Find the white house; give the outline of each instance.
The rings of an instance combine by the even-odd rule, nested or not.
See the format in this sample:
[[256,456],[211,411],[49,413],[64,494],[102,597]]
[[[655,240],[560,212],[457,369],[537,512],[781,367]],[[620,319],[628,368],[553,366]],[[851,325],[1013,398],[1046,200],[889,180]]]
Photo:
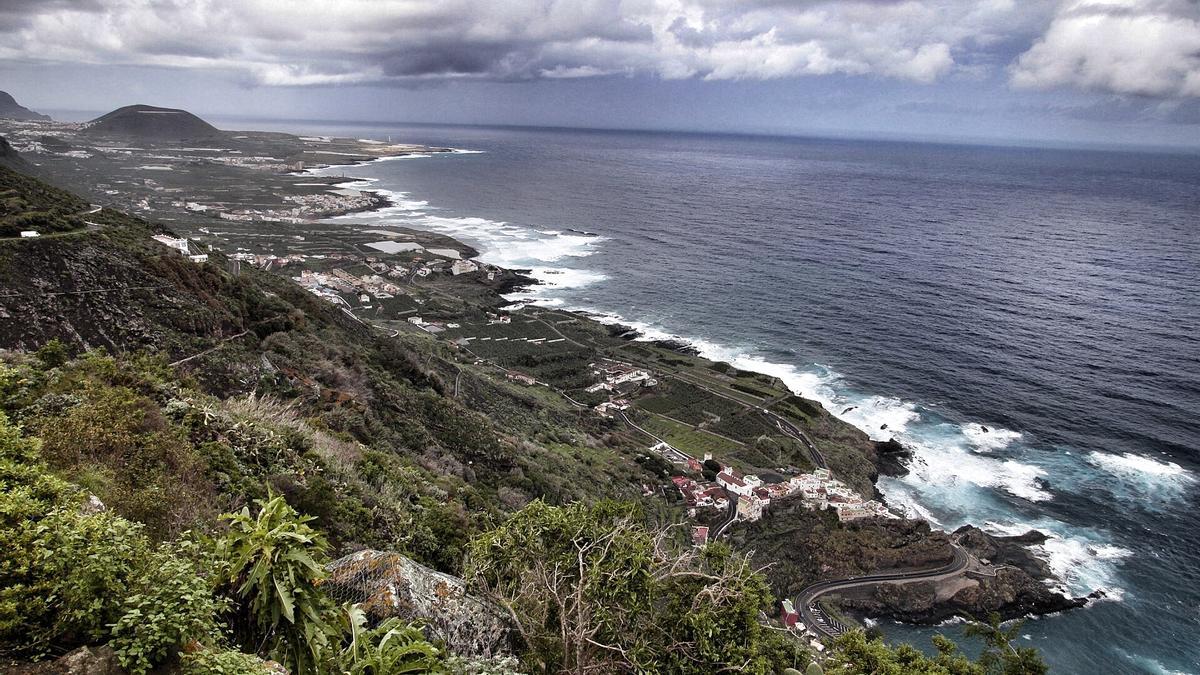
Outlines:
[[189,242],[187,238],[177,238],[161,234],[152,236],[154,240],[174,249],[185,256],[190,255]]
[[753,488],[745,483],[743,479],[734,473],[729,467],[716,475],[717,483],[732,492],[740,496],[747,496],[751,494]]
[[457,260],[452,264],[451,269],[452,275],[457,275],[474,272],[478,270],[478,266],[475,262],[468,260]]

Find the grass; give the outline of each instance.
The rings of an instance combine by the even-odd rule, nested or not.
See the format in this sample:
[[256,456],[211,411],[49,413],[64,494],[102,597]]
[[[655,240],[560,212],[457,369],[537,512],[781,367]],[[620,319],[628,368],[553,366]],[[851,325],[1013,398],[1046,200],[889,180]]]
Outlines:
[[656,415],[650,414],[641,425],[649,431],[662,438],[673,446],[690,455],[701,458],[707,453],[711,453],[715,456],[727,455],[738,446],[727,440],[702,431],[696,430],[684,424]]

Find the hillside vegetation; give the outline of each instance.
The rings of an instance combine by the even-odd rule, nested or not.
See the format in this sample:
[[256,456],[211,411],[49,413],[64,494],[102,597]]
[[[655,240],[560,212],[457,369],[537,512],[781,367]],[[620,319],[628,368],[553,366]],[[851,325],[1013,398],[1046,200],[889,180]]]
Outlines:
[[0,138],[0,159],[7,159],[6,164],[0,164],[0,238],[15,237],[23,231],[32,230],[42,233],[64,232],[81,228],[84,224],[81,213],[88,209],[88,203],[72,194],[55,189],[36,179],[7,168],[7,162],[19,167],[23,162],[4,140]]
[[[776,607],[763,572],[746,556],[719,544],[698,551],[686,545],[675,514],[660,500],[640,500],[643,484],[663,479],[665,469],[611,420],[585,415],[455,361],[445,345],[414,334],[392,335],[364,324],[279,277],[252,269],[231,275],[219,253],[199,265],[150,239],[158,226],[106,209],[88,216],[96,225],[68,236],[0,242],[0,438],[0,654],[16,672],[40,672],[38,663],[81,647],[107,646],[124,672],[265,673],[282,666],[295,673],[546,672],[774,673],[812,666],[808,647],[760,621]],[[465,579],[470,589],[507,611],[519,635],[515,657],[479,659],[452,653],[414,623],[369,620],[361,607],[337,602],[325,589],[329,561],[364,547],[390,550]],[[833,672],[1038,673],[1036,653],[1008,648],[1008,634],[993,632],[982,659],[970,662],[946,642],[932,658],[853,635],[823,661]],[[32,208],[87,206],[75,197],[1,168],[0,186]]]

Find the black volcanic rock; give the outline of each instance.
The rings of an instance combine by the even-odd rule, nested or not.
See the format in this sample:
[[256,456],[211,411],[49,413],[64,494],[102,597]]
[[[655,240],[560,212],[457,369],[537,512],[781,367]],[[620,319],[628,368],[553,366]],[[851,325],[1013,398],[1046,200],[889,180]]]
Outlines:
[[890,476],[902,476],[908,473],[905,463],[912,455],[911,450],[893,438],[883,442],[874,442],[874,448],[878,457],[876,465],[880,474]]
[[953,533],[959,544],[978,559],[988,561],[994,571],[990,574],[967,574],[972,583],[965,584],[948,598],[938,598],[935,585],[929,582],[875,587],[868,597],[863,595],[848,600],[847,607],[871,616],[923,624],[937,623],[956,615],[982,617],[994,611],[1006,619],[1057,612],[1085,605],[1089,598],[1072,598],[1055,591],[1045,584],[1053,575],[1047,563],[1036,556],[1030,547],[1046,542],[1047,536],[1035,530],[1016,536],[998,536],[989,534],[973,526],[964,526]]
[[1015,567],[1039,580],[1051,579],[1053,575],[1047,563],[1032,552],[1029,547],[1043,544],[1049,538],[1045,534],[1036,530],[1030,530],[1022,535],[1008,536],[993,535],[967,524],[955,531],[960,545],[978,558],[988,560],[995,565],[1007,565]]
[[0,118],[20,120],[35,120],[50,121],[50,117],[30,110],[18,104],[14,98],[6,92],[0,91]]
[[87,123],[85,132],[91,135],[130,137],[164,141],[178,141],[209,138],[221,135],[221,131],[186,110],[163,108],[146,105],[132,105],[120,108]]

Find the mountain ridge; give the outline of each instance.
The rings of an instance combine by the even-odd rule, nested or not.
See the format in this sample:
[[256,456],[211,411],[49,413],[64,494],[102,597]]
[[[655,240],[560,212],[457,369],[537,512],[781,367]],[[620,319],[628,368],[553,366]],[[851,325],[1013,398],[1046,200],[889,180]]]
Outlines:
[[51,118],[47,115],[41,114],[24,107],[19,104],[12,95],[4,91],[0,91],[0,118],[14,119],[18,120],[43,121],[49,121]]

